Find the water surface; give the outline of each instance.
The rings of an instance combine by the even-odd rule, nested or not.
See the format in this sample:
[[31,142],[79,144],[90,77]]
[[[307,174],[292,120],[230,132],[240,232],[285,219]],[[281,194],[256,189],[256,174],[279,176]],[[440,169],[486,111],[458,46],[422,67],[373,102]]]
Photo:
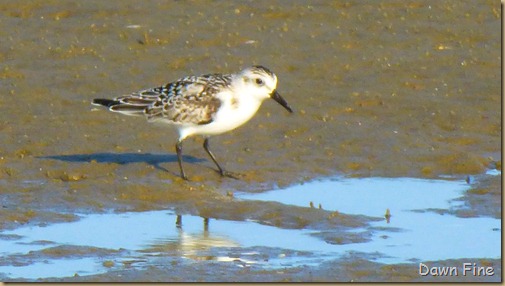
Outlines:
[[[305,207],[320,207],[326,210],[349,214],[384,217],[387,208],[391,215],[388,221],[384,218],[365,227],[346,230],[368,238],[359,243],[328,243],[323,235],[334,230],[294,229],[285,229],[249,221],[211,220],[206,226],[203,218],[191,215],[182,215],[182,227],[176,227],[177,215],[172,211],[165,210],[157,211],[97,214],[82,214],[81,219],[75,222],[51,224],[47,226],[23,227],[1,233],[0,246],[2,256],[24,262],[17,265],[6,263],[0,267],[0,272],[11,278],[24,278],[59,277],[96,274],[124,267],[145,267],[156,263],[156,257],[172,257],[176,260],[191,261],[213,260],[222,263],[231,263],[239,267],[277,268],[316,265],[352,254],[358,254],[372,261],[383,263],[397,263],[468,258],[500,258],[501,220],[485,217],[461,218],[442,211],[461,206],[459,199],[470,186],[464,181],[454,180],[429,180],[406,178],[339,178],[315,181],[282,189],[256,194],[238,194],[240,200],[276,201],[283,204]],[[57,246],[72,246],[64,253],[53,251]],[[95,251],[79,252],[77,247],[88,247]],[[105,260],[113,265],[108,267],[104,266]]]

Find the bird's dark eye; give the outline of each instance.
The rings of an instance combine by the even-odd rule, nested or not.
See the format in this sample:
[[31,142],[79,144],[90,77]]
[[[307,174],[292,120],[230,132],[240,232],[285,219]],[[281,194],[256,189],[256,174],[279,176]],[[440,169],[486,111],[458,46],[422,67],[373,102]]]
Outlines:
[[256,78],[255,82],[256,82],[257,85],[263,85],[264,82],[263,81],[261,78]]

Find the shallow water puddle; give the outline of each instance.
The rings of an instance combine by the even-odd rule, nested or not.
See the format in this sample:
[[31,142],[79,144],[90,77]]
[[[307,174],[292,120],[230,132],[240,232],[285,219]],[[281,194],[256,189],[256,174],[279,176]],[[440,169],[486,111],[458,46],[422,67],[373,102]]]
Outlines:
[[337,211],[348,214],[359,214],[376,217],[384,217],[388,208],[391,215],[389,224],[385,220],[370,224],[377,229],[371,242],[364,243],[341,245],[337,247],[338,251],[348,251],[370,253],[379,253],[384,256],[374,260],[383,263],[394,263],[465,258],[499,258],[501,253],[501,220],[486,217],[472,218],[461,218],[447,214],[438,214],[435,210],[445,210],[462,205],[460,201],[455,200],[471,187],[464,181],[444,180],[430,180],[407,178],[352,178],[347,179],[323,180],[259,194],[250,194],[239,196],[244,199],[280,202],[286,204],[308,207],[312,204],[315,208],[320,206],[326,210]]
[[[10,256],[14,260],[27,262],[20,265],[0,265],[0,272],[8,277],[34,279],[44,277],[66,277],[76,275],[87,275],[101,273],[108,270],[102,265],[106,261],[113,261],[126,264],[130,261],[135,261],[136,265],[142,264],[153,257],[166,255],[197,260],[211,260],[236,263],[240,267],[249,266],[253,264],[267,264],[272,267],[285,266],[292,266],[299,263],[308,264],[319,262],[326,256],[322,254],[315,257],[312,253],[304,253],[300,251],[331,252],[332,246],[317,238],[310,236],[306,230],[289,230],[263,225],[253,222],[243,222],[211,220],[206,229],[202,217],[186,215],[182,217],[182,229],[175,226],[176,215],[169,211],[152,211],[148,212],[115,214],[85,215],[78,222],[52,224],[45,227],[26,227],[1,233],[12,238],[0,241],[0,254],[4,257]],[[64,254],[54,255],[59,251],[49,251],[52,246],[76,246],[76,249],[68,248]],[[266,255],[252,249],[258,246],[283,249],[287,251],[268,251]],[[84,254],[80,246],[100,248],[104,254],[94,255],[92,250]],[[114,253],[119,250],[128,254],[118,257]],[[226,255],[233,252],[233,258]],[[279,236],[287,239],[278,240]]]
[[34,262],[27,266],[1,266],[0,269],[1,273],[6,277],[13,278],[18,278],[33,279],[49,277],[68,277],[73,276],[76,274],[81,275],[85,275],[99,273],[101,272],[94,258],[81,258],[79,259],[51,259],[50,261],[46,260],[39,262]]
[[284,204],[310,207],[310,201],[316,208],[321,204],[322,209],[383,218],[387,208],[391,213],[390,224],[384,220],[372,223],[370,227],[350,230],[354,232],[373,231],[372,240],[364,243],[331,244],[317,237],[318,231],[305,229],[282,229],[249,221],[231,221],[211,219],[207,227],[200,216],[182,215],[182,228],[176,227],[176,215],[171,211],[155,211],[131,213],[82,215],[80,221],[53,224],[43,227],[24,227],[0,233],[0,277],[36,279],[46,277],[64,277],[102,273],[109,270],[169,263],[181,263],[208,260],[234,264],[238,267],[262,267],[271,268],[316,265],[328,260],[341,258],[350,253],[361,253],[367,258],[378,262],[389,263],[465,258],[499,258],[501,251],[500,237],[501,227],[500,220],[489,218],[460,218],[446,214],[442,215],[428,209],[447,209],[460,205],[456,200],[470,186],[463,181],[438,180],[369,178],[365,179],[340,179],[316,181],[283,189],[257,194],[243,194],[236,197],[245,200],[277,201]]

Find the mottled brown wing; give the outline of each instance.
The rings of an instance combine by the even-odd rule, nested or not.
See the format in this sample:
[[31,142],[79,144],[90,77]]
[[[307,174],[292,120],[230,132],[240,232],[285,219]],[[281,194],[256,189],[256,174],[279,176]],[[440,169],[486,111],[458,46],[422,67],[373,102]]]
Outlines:
[[219,99],[214,96],[220,89],[216,86],[209,76],[201,76],[199,77],[188,77],[161,87],[151,90],[159,93],[158,99],[146,108],[145,113],[149,120],[167,120],[171,122],[183,124],[187,123],[194,124],[207,124],[211,122],[221,103]]

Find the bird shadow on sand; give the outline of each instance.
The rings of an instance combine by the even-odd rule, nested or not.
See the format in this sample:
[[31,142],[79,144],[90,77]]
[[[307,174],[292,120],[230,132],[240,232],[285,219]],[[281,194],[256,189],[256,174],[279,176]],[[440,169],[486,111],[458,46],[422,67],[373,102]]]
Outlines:
[[[169,172],[166,168],[160,166],[160,164],[178,162],[177,155],[173,154],[163,154],[141,153],[93,153],[91,154],[78,154],[60,155],[42,156],[36,157],[42,159],[50,159],[68,162],[84,162],[111,163],[120,164],[122,165],[134,163],[145,163],[153,166],[157,169]],[[190,156],[183,156],[184,163],[196,163],[206,161],[206,160]]]

